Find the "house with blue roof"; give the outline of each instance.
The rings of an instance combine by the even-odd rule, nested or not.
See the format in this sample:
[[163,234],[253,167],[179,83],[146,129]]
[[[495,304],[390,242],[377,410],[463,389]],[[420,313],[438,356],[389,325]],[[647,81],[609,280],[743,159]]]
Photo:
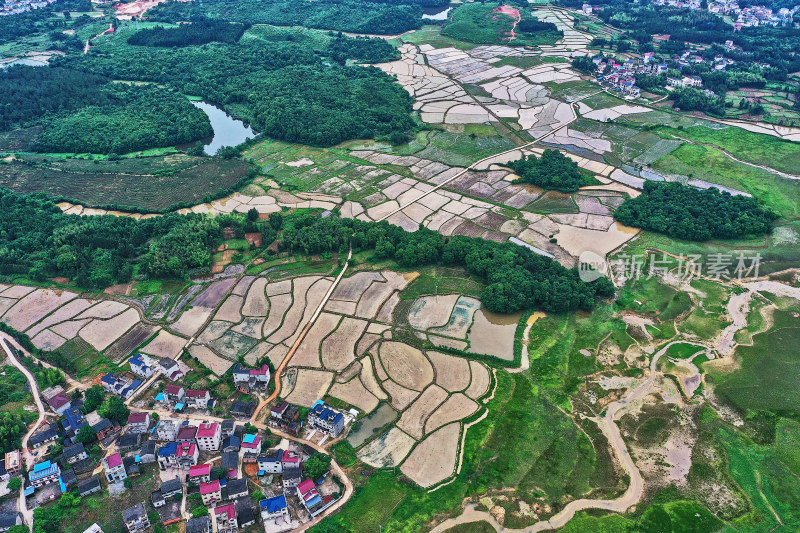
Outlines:
[[329,407],[322,402],[317,402],[308,414],[308,422],[311,427],[328,434],[334,438],[338,437],[344,429],[345,425],[345,421],[344,416],[340,412]]
[[269,520],[282,517],[288,517],[289,513],[285,495],[282,495],[262,500],[259,503],[261,515],[263,520]]
[[142,383],[142,381],[137,379],[131,379],[130,377],[123,374],[116,374],[109,372],[101,377],[101,383],[104,389],[110,393],[114,394],[127,400]]
[[157,364],[155,361],[145,354],[140,353],[131,357],[128,362],[133,373],[145,379],[149,378],[156,372]]
[[81,411],[81,406],[72,406],[64,412],[63,416],[64,416],[63,426],[68,436],[73,436],[77,434],[80,429],[88,424],[85,417]]
[[29,480],[34,487],[37,488],[60,480],[60,469],[58,465],[48,460],[37,464],[33,468],[29,473]]

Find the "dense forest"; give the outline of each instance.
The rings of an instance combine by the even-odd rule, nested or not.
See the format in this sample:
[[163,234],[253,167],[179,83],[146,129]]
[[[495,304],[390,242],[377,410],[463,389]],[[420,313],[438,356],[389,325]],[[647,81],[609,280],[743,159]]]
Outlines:
[[686,186],[676,183],[647,181],[644,185],[643,194],[636,198],[629,198],[614,212],[614,217],[623,224],[665,234],[671,237],[695,241],[705,241],[711,239],[730,239],[756,235],[768,234],[777,215],[760,206],[756,199],[743,196],[733,196],[726,192],[721,192],[714,188],[704,190]]
[[414,129],[414,122],[410,116],[412,99],[391,77],[376,68],[350,67],[329,64],[309,47],[289,42],[272,43],[253,42],[245,44],[209,43],[202,47],[172,48],[156,48],[121,45],[104,50],[91,50],[89,54],[61,59],[60,63],[84,71],[98,73],[118,79],[156,82],[171,85],[185,94],[197,95],[223,106],[237,105],[236,111],[258,131],[276,139],[318,146],[329,146],[354,138],[384,138],[399,142],[406,138],[403,133]]
[[400,51],[384,39],[362,37],[352,38],[339,34],[336,38],[332,39],[324,51],[325,54],[341,64],[345,64],[348,59],[361,63],[380,63],[399,60],[401,56]]
[[128,43],[133,45],[165,47],[179,47],[205,44],[212,42],[236,43],[244,32],[247,26],[239,23],[231,23],[215,20],[198,20],[192,23],[182,24],[176,27],[156,27],[141,30],[128,38]]
[[40,195],[23,196],[0,188],[0,275],[23,275],[39,281],[56,276],[72,278],[80,287],[99,288],[130,280],[136,262],[140,262],[140,271],[156,277],[184,277],[190,270],[210,265],[211,246],[221,236],[219,219],[195,215],[172,214],[138,221],[127,217],[102,216],[86,217],[66,215],[50,200]]
[[122,154],[153,147],[171,146],[200,139],[213,133],[208,117],[181,95],[156,86],[135,86],[113,83],[106,77],[62,68],[44,67],[14,67],[0,73],[0,132],[17,126],[42,125],[42,131],[30,149],[47,152],[82,152]]
[[111,84],[106,89],[114,99],[113,103],[84,107],[76,110],[49,115],[41,120],[42,130],[32,147],[38,152],[86,152],[106,154],[123,154],[154,147],[165,147],[194,141],[212,135],[213,131],[208,116],[201,110],[192,105],[184,96],[153,86],[136,86],[125,84]]
[[193,20],[205,17],[249,24],[269,24],[281,26],[303,26],[311,28],[358,33],[391,35],[419,28],[422,24],[422,6],[440,5],[442,0],[375,0],[368,2],[357,0],[318,0],[314,2],[295,2],[288,0],[205,0],[201,3],[170,0],[151,9],[147,14],[148,19],[170,22]]
[[486,286],[481,295],[482,302],[491,311],[505,313],[534,308],[556,313],[592,309],[599,299],[611,296],[614,292],[613,284],[605,277],[590,284],[581,281],[576,270],[567,269],[557,262],[534,253],[526,248],[509,243],[498,243],[477,238],[458,236],[447,238],[436,232],[421,227],[418,231],[410,233],[384,222],[376,223],[332,217],[322,218],[312,215],[289,216],[283,225],[282,248],[307,254],[339,250],[351,243],[354,250],[373,249],[379,258],[392,258],[402,266],[411,268],[431,264],[444,264],[464,267],[467,271],[484,279]]
[[558,151],[551,149],[546,149],[540,158],[534,155],[524,156],[518,160],[504,164],[513,170],[519,177],[515,182],[532,184],[550,190],[555,190],[567,193],[577,191],[580,187],[600,183],[591,176],[581,170],[575,162]]

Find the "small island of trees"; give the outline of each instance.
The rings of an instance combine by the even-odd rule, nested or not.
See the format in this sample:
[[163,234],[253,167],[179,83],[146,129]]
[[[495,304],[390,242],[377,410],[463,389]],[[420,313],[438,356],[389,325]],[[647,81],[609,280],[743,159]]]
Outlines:
[[647,181],[644,185],[643,194],[636,198],[627,199],[615,212],[614,217],[623,224],[665,234],[671,237],[695,241],[705,241],[713,238],[720,239],[729,239],[768,234],[777,215],[760,205],[756,199],[744,196],[736,196],[714,189],[699,189],[674,182],[663,182]]
[[587,173],[579,168],[577,164],[557,150],[546,149],[541,157],[532,156],[524,156],[520,159],[505,164],[520,176],[516,183],[526,183],[535,185],[546,189],[559,191],[567,193],[576,191],[581,187],[600,183]]

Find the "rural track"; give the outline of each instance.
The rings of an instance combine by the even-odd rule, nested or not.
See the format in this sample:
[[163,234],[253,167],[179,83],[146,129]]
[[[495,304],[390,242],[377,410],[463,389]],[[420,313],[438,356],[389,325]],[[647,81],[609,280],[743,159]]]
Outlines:
[[348,253],[347,259],[340,272],[324,296],[314,313],[306,324],[281,363],[274,373],[275,385],[275,389],[271,395],[265,399],[261,401],[250,419],[250,423],[254,425],[259,415],[263,408],[277,398],[281,390],[281,384],[280,377],[284,370],[304,339],[306,335],[318,318],[333,292],[337,287],[348,267],[352,256],[352,246]]
[[[39,416],[35,424],[29,428],[28,432],[23,437],[21,441],[21,445],[25,458],[26,464],[30,466],[34,463],[34,459],[28,448],[28,442],[30,437],[41,425],[45,421],[46,412],[39,393],[39,388],[35,378],[31,373],[15,356],[13,352],[8,345],[9,341],[17,348],[26,353],[10,336],[5,333],[0,333],[0,343],[12,365],[16,367],[27,379],[36,405],[39,412]],[[33,510],[27,508],[27,502],[24,493],[24,487],[22,487],[19,494],[18,507],[24,518],[24,522],[28,525],[30,531],[33,532]]]
[[622,513],[639,502],[644,491],[644,481],[627,448],[615,419],[623,415],[625,410],[651,393],[662,373],[657,370],[658,361],[673,343],[683,341],[672,341],[654,354],[650,364],[648,377],[633,389],[629,389],[621,399],[608,405],[605,416],[593,419],[608,440],[624,471],[630,478],[629,486],[620,497],[608,500],[594,499],[580,499],[572,501],[550,519],[538,522],[528,527],[519,529],[503,528],[489,512],[478,511],[475,504],[467,505],[463,513],[456,517],[445,521],[434,528],[433,532],[440,533],[455,526],[477,521],[485,521],[497,531],[507,533],[535,533],[563,528],[577,512],[593,509]]

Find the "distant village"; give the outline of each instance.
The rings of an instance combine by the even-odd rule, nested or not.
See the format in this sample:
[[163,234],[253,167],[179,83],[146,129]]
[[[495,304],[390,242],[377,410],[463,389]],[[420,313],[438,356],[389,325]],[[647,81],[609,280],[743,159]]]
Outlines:
[[3,4],[0,7],[0,16],[4,16],[17,14],[30,11],[44,7],[56,2],[58,0],[4,0]]
[[[102,375],[98,383],[106,393],[129,403],[152,385],[156,393],[147,410],[131,409],[124,424],[86,409],[81,396],[58,385],[40,392],[48,411],[47,421],[30,438],[27,449],[11,451],[0,460],[0,481],[20,477],[28,510],[58,499],[69,491],[82,498],[105,489],[113,496],[121,496],[146,469],[156,472],[157,486],[144,501],[134,502],[120,513],[129,533],[153,531],[155,513],[164,526],[185,520],[185,533],[231,533],[260,523],[266,533],[278,533],[295,529],[319,516],[338,500],[344,488],[339,480],[327,473],[312,479],[304,464],[322,449],[305,443],[340,438],[359,413],[355,410],[343,411],[327,405],[321,400],[308,408],[281,402],[272,407],[265,423],[260,428],[249,423],[256,410],[256,399],[234,401],[230,406],[230,419],[212,416],[217,401],[208,390],[185,388],[181,383],[186,374],[175,359],[136,354],[127,361],[131,370]],[[248,395],[267,394],[271,375],[268,365],[253,368],[237,363],[231,371],[236,390]],[[0,532],[24,523],[22,513],[0,513]],[[206,509],[201,513],[187,511],[187,501]],[[103,533],[102,527],[95,522],[85,533]]]
[[[773,26],[792,25],[795,14],[800,10],[800,5],[790,8],[780,8],[776,13],[773,9],[763,6],[752,6],[741,8],[736,0],[727,0],[720,2],[707,2],[707,12],[729,16],[734,24],[734,30],[737,31],[744,27],[769,25]],[[666,6],[696,10],[703,9],[703,2],[699,0],[653,0],[652,5]],[[584,4],[582,10],[584,14],[592,14],[595,8],[589,4]]]

